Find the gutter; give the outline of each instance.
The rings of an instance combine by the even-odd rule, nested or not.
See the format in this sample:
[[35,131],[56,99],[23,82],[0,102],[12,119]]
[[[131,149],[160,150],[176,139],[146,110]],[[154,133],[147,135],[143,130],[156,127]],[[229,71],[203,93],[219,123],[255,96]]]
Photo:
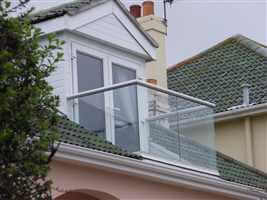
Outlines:
[[75,164],[79,163],[84,165],[97,167],[112,171],[130,175],[144,179],[172,185],[185,187],[196,190],[215,193],[242,200],[266,200],[267,193],[263,190],[226,181],[214,176],[204,174],[190,170],[180,168],[161,163],[144,160],[137,160],[112,154],[89,149],[67,144],[61,144],[61,145],[54,159],[60,161],[66,161]]
[[216,114],[215,115],[215,122],[220,122],[235,119],[251,116],[267,113],[267,103],[263,103],[263,104],[254,105],[243,108],[238,109],[234,110],[227,111]]

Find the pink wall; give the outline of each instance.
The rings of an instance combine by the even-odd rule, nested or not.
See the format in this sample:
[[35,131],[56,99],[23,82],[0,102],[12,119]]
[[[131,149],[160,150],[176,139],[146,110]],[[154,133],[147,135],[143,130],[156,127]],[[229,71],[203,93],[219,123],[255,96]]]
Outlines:
[[97,200],[97,199],[90,196],[89,195],[77,192],[71,192],[60,196],[61,197],[56,198],[56,200]]
[[[62,195],[67,191],[83,191],[100,200],[171,200],[234,200],[229,198],[207,193],[190,190],[144,180],[130,176],[113,173],[102,170],[59,162],[52,163],[52,170],[50,174],[54,182],[54,186],[59,190],[54,192],[54,198]],[[66,198],[66,200],[79,200],[76,198]],[[106,192],[102,194],[94,191],[99,191]]]

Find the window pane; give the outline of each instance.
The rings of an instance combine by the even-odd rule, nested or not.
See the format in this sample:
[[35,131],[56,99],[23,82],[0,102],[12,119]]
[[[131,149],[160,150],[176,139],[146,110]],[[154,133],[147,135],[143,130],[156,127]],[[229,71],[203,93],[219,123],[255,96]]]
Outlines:
[[131,69],[114,64],[113,65],[113,84],[122,83],[120,82],[128,81],[136,79],[136,71]]
[[105,86],[104,85],[103,72],[103,63],[101,59],[90,56],[80,52],[77,52],[77,58],[78,86],[78,92],[81,92],[90,90]]
[[[137,93],[136,86],[131,86],[129,87],[123,88],[115,90],[113,94],[114,98],[115,134],[115,144],[131,152],[140,151],[139,132],[138,114],[137,105]],[[136,71],[122,67],[118,65],[113,65],[113,84],[120,83],[126,81],[136,79]]]
[[[105,137],[105,114],[104,107],[105,109],[104,94],[102,93],[86,97],[80,98],[78,99],[79,109],[78,107],[79,117],[79,123],[86,128],[91,131]],[[78,92],[82,92],[98,88],[104,86],[103,71],[103,64],[102,60],[85,54],[77,51],[77,60],[78,88]]]

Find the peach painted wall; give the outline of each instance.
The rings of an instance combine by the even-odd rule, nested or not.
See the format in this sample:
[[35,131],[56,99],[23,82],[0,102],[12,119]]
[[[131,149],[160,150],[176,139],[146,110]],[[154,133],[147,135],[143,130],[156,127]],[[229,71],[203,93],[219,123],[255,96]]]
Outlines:
[[56,200],[96,200],[98,199],[89,196],[89,195],[77,192],[70,192],[72,193],[67,193],[63,195],[59,196],[61,197],[56,198]]
[[52,165],[52,169],[49,176],[53,179],[54,184],[54,188],[58,188],[58,191],[54,191],[54,197],[58,197],[68,191],[86,190],[101,191],[116,197],[117,198],[106,197],[108,196],[103,195],[103,198],[99,196],[94,195],[90,195],[100,200],[111,200],[115,199],[124,200],[216,200],[234,200],[227,197],[219,196],[218,195],[195,191],[167,185],[149,181],[134,177],[121,174],[113,173],[99,169],[92,168],[66,163],[56,161]]

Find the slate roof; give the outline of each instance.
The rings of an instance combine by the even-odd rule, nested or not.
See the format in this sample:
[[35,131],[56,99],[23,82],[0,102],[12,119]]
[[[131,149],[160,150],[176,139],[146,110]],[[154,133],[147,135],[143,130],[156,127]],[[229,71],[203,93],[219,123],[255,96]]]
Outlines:
[[[94,133],[89,132],[88,130],[76,123],[71,121],[64,117],[65,118],[61,118],[60,122],[58,125],[58,129],[60,133],[61,137],[60,142],[86,148],[100,151],[117,155],[134,159],[140,160],[145,159],[140,156],[136,154],[127,152],[119,147],[108,142],[103,138]],[[265,190],[267,193],[267,174],[260,171],[247,165],[235,160],[232,158],[221,153],[217,152],[217,168],[219,172],[220,176],[224,180],[249,186]],[[196,148],[194,145],[194,149]]]
[[236,35],[203,52],[168,69],[168,85],[169,89],[190,95],[216,104],[216,113],[226,111],[231,107],[241,105],[243,102],[242,84],[250,84],[250,103],[255,104],[267,103],[267,47],[249,39],[241,35]]
[[[31,17],[32,23],[35,24],[43,22],[52,19],[66,15],[74,15],[80,12],[90,9],[106,2],[110,0],[75,0],[70,2],[69,2],[58,6],[47,9],[44,10],[34,14]],[[147,39],[155,48],[159,47],[158,43],[147,33],[137,21],[129,12],[128,10],[120,0],[114,0],[126,15],[129,19],[136,27]]]

